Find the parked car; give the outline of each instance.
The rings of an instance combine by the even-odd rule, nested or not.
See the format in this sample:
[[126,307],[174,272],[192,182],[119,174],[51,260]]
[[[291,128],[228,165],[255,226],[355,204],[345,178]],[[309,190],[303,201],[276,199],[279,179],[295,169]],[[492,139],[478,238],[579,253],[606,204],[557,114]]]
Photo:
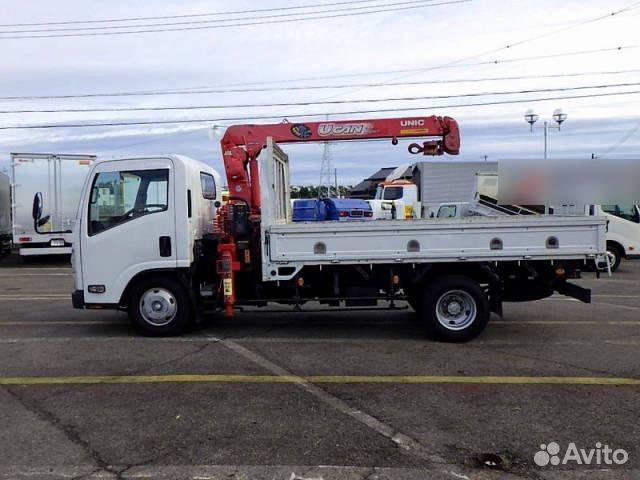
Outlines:
[[362,220],[369,220],[373,219],[373,212],[371,206],[365,200],[357,199],[340,199],[334,198],[316,199],[297,199],[293,201],[292,209],[293,211],[292,219],[294,222],[309,221],[339,221]]

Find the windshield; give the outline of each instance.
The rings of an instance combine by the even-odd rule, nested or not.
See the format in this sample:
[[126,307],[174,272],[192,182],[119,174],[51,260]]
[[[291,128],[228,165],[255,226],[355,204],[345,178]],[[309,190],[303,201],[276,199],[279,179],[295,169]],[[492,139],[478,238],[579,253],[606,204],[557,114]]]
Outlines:
[[383,200],[397,200],[402,198],[403,196],[403,187],[399,186],[393,186],[389,187],[384,188]]

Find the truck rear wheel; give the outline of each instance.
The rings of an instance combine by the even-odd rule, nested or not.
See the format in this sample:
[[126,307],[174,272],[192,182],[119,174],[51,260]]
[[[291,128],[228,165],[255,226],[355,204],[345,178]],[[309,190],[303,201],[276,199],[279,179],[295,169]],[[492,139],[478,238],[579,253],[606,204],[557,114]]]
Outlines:
[[465,276],[459,275],[442,276],[427,286],[429,287],[422,300],[422,306],[417,312],[427,329],[427,333],[434,338],[450,342],[465,342],[477,337],[485,328],[490,318],[490,310],[487,296],[481,286],[475,281]]
[[132,288],[128,306],[129,317],[133,324],[149,336],[170,336],[179,334],[188,326],[191,313],[191,308],[188,296],[179,282],[172,278],[165,277],[143,279]]

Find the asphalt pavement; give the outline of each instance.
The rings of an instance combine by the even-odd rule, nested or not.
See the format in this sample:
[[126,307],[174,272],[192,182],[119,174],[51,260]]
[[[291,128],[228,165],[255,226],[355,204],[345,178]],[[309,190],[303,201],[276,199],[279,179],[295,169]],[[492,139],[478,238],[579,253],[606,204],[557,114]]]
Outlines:
[[[182,337],[157,339],[141,337],[121,312],[73,310],[71,306],[72,275],[66,261],[27,263],[11,257],[0,263],[0,479],[88,478],[94,479],[347,479],[640,478],[640,262],[625,262],[612,278],[586,273],[579,283],[593,289],[593,304],[584,304],[560,295],[534,303],[506,304],[503,318],[494,317],[483,335],[471,343],[456,345],[428,340],[410,309],[297,312],[272,305],[264,311],[246,310],[233,318],[209,317]],[[627,453],[625,464],[605,463],[604,446]],[[593,455],[589,463],[563,459],[569,446]],[[546,466],[539,466],[534,459],[548,459]],[[554,443],[561,449],[554,457]]]

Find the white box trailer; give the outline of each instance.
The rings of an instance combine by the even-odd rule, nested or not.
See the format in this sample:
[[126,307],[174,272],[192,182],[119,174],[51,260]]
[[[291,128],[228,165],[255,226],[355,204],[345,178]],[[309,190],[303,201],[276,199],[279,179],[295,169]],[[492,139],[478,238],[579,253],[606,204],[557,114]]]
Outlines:
[[[12,181],[11,188],[13,204],[12,209],[12,231],[13,243],[19,247],[20,256],[62,254],[71,254],[72,234],[79,198],[88,172],[97,157],[89,155],[11,153],[11,173]],[[42,218],[38,226],[33,218],[34,196],[41,194],[42,208]]]
[[10,182],[9,177],[0,171],[0,258],[9,251],[11,244],[11,205]]
[[423,161],[415,164],[413,168],[413,181],[418,187],[420,201],[424,205],[438,204],[444,201],[451,202],[469,202],[472,198],[478,184],[478,175],[497,174],[498,168],[498,163],[494,161],[487,162],[453,161]]

